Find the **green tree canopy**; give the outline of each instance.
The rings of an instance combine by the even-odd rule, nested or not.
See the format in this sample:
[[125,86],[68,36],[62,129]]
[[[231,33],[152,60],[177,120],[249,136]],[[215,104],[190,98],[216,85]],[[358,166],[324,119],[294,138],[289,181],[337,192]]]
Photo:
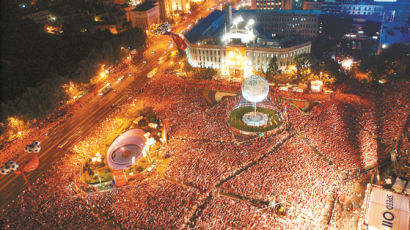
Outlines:
[[275,55],[269,62],[268,67],[266,73],[269,77],[269,75],[274,75],[279,73],[279,68],[277,62],[277,58]]
[[372,80],[378,80],[383,79],[396,81],[401,80],[409,80],[410,72],[409,64],[410,62],[410,45],[400,44],[394,44],[379,55],[374,55],[364,58],[360,64],[359,69],[361,71],[369,74]]

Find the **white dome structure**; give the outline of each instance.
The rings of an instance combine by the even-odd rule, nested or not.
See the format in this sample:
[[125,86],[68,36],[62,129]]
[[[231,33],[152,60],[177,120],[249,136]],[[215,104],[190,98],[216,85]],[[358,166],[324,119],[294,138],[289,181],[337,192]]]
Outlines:
[[269,92],[269,85],[265,78],[262,77],[258,75],[253,75],[248,77],[247,77],[244,81],[242,85],[242,94],[245,99],[251,102],[255,103],[263,101],[267,96]]
[[142,151],[145,147],[146,139],[144,136],[145,132],[140,129],[131,129],[118,136],[114,141],[109,148],[107,152],[107,162],[110,169],[117,170],[122,170],[132,166],[133,162],[139,160],[142,156]]

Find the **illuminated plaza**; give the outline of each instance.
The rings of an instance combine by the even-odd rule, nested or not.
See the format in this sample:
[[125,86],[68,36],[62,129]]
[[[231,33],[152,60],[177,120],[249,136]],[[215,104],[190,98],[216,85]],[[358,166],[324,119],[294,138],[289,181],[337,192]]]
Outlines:
[[[409,75],[410,47],[405,23],[396,23],[388,3],[366,3],[374,9],[384,10],[384,18],[379,14],[352,18],[318,10],[304,10],[294,7],[292,1],[242,1],[238,2],[169,0],[150,2],[116,0],[75,5],[57,0],[47,9],[37,9],[44,1],[9,3],[18,9],[6,18],[5,49],[2,94],[9,97],[1,106],[3,119],[0,123],[0,229],[231,229],[338,230],[409,229],[410,157],[410,90]],[[299,5],[348,9],[345,2],[311,2],[304,4]],[[406,18],[406,12],[397,10],[397,18]],[[12,93],[24,85],[22,94]]]

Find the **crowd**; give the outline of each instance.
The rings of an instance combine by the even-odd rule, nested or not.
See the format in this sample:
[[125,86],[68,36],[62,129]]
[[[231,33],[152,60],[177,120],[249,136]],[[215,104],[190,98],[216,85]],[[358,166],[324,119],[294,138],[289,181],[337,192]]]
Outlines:
[[[36,229],[40,228],[59,229],[71,228],[88,229],[133,229],[137,228],[172,229],[191,224],[204,229],[250,228],[265,229],[320,229],[332,210],[324,210],[336,197],[345,199],[352,195],[352,182],[343,178],[343,171],[347,172],[374,164],[378,155],[377,137],[387,144],[404,127],[408,114],[408,97],[396,96],[405,104],[393,105],[394,97],[385,97],[386,101],[370,104],[365,100],[361,101],[357,96],[346,96],[348,102],[343,102],[344,95],[336,95],[334,101],[321,98],[320,105],[321,113],[303,114],[294,107],[284,103],[277,106],[293,128],[271,136],[265,136],[242,142],[236,142],[227,123],[227,113],[242,100],[240,96],[225,99],[215,106],[209,107],[198,91],[202,88],[232,92],[240,90],[240,84],[228,84],[221,82],[202,80],[198,81],[182,80],[170,75],[155,76],[144,88],[133,93],[127,103],[116,108],[112,114],[71,150],[75,154],[67,154],[38,179],[33,185],[34,190],[23,193],[5,209],[1,210],[0,228],[11,229]],[[96,151],[95,146],[103,142],[106,137],[121,127],[121,121],[114,119],[117,114],[134,113],[139,105],[151,106],[160,120],[168,120],[168,159],[164,172],[127,186],[102,192],[83,193],[83,187],[78,181],[78,173],[81,169],[81,163],[88,154]],[[277,216],[271,207],[258,212],[259,206],[235,197],[244,197],[264,203],[286,203],[287,211],[284,217]],[[270,95],[270,102],[276,103],[275,95]],[[315,98],[310,95],[298,95],[304,98]],[[196,209],[204,209],[199,214]]]
[[115,221],[115,224],[125,229],[177,229],[190,217],[186,215],[191,207],[198,203],[198,199],[201,195],[199,190],[186,186],[180,185],[163,179],[155,178],[149,178],[133,185],[100,193],[96,193],[87,195],[88,199],[101,211]]
[[257,207],[247,202],[242,201],[238,199],[233,199],[229,197],[219,195],[215,197],[208,203],[201,216],[197,218],[195,226],[201,229],[281,229],[285,230],[290,229],[318,229],[317,224],[310,221],[296,220],[289,220],[282,217],[278,217],[273,211],[273,208],[266,209],[262,211]]
[[289,214],[289,219],[298,219],[300,216],[315,222],[320,222],[323,209],[329,197],[333,195],[334,190],[338,188],[341,181],[341,175],[337,172],[325,161],[315,154],[309,145],[300,137],[294,136],[288,140],[275,151],[267,156],[264,160],[248,169],[223,185],[223,190],[228,193],[237,194],[259,200],[274,202],[286,202],[290,204],[291,208]]
[[377,130],[378,130],[377,136],[382,144],[380,147],[379,157],[382,158],[389,157],[387,150],[390,145],[397,139],[400,133],[402,133],[410,117],[410,99],[409,82],[403,82],[405,83],[390,86],[384,88],[379,92],[381,96],[377,98],[377,116],[379,125]]

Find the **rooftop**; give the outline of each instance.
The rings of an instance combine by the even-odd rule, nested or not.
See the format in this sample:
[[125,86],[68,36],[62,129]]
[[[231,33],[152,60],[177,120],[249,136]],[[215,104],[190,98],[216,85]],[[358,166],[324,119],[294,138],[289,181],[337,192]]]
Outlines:
[[322,13],[321,10],[284,10],[276,9],[272,10],[232,10],[232,11],[233,14],[240,13],[263,14],[287,14],[285,15],[291,14],[295,14],[308,15],[306,14],[315,15],[319,15]]
[[[264,34],[262,29],[256,18],[259,15],[267,13],[294,14],[319,14],[321,11],[313,10],[281,10],[275,11],[253,10],[233,10],[232,13],[234,23],[228,23],[228,18],[227,11],[216,10],[200,21],[185,34],[185,38],[191,43],[200,43],[208,45],[224,45],[223,40],[228,41],[232,44],[246,43],[247,46],[260,47],[271,47],[282,48],[306,42],[307,41],[296,37],[288,36],[282,39],[280,36],[272,37],[272,34]],[[240,22],[235,22],[235,18],[239,18],[241,18]],[[252,21],[252,25],[249,29],[249,22]],[[235,26],[232,25],[236,23]]]
[[157,2],[148,1],[144,1],[146,2],[140,4],[135,8],[131,10],[133,11],[146,11],[156,6],[157,4]]

